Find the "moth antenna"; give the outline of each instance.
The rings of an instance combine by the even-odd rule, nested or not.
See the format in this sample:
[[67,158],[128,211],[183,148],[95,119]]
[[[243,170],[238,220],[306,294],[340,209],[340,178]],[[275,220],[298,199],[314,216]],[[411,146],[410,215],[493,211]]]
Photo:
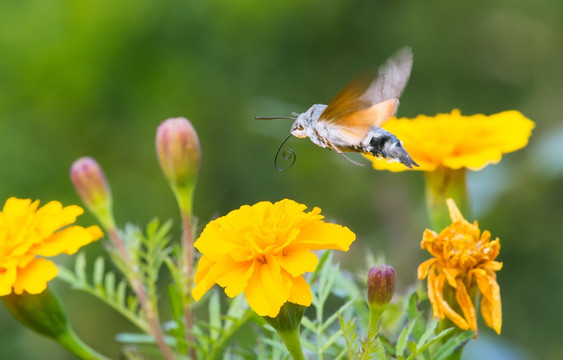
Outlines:
[[294,112],[292,112],[291,115],[295,117],[297,117],[301,114]]
[[[283,171],[287,170],[293,166],[296,160],[296,154],[294,150],[290,148],[287,148],[282,151],[281,152],[282,148],[292,135],[290,134],[289,134],[286,139],[282,142],[277,151],[274,160],[274,164],[275,168],[279,171]],[[290,161],[292,162],[288,166],[283,168],[278,166],[278,158],[280,154],[280,150],[283,160]]]
[[258,116],[254,118],[257,120],[266,120],[281,119],[285,119],[296,120],[296,118],[294,117],[264,117]]

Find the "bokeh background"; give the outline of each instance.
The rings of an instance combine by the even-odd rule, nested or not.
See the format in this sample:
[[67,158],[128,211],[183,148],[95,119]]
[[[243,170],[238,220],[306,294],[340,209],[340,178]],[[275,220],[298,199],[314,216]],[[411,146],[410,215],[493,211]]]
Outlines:
[[[420,172],[387,173],[353,165],[334,153],[317,147],[306,140],[293,139],[288,143],[299,155],[293,169],[280,173],[273,167],[274,152],[290,130],[289,120],[255,121],[254,116],[288,115],[293,111],[302,112],[315,103],[327,103],[355,74],[377,65],[402,46],[411,45],[415,61],[409,85],[401,99],[400,116],[432,115],[458,108],[465,114],[494,113],[515,108],[537,123],[527,148],[505,156],[499,164],[468,174],[473,213],[467,217],[501,238],[503,269],[499,274],[504,312],[502,336],[496,336],[482,325],[480,339],[469,346],[464,359],[563,359],[563,310],[563,124],[563,2],[559,0],[426,1],[404,0],[325,0],[265,2],[257,0],[163,1],[133,0],[2,0],[0,6],[0,201],[12,196],[79,203],[68,176],[70,164],[81,155],[94,156],[104,168],[113,188],[117,221],[144,224],[154,217],[174,219],[178,236],[179,219],[173,198],[159,169],[154,152],[155,129],[163,119],[181,116],[189,118],[198,131],[204,156],[193,206],[201,224],[244,204],[287,197],[322,209],[326,216],[348,226],[357,233],[359,240],[341,260],[349,270],[362,263],[367,249],[397,267],[401,291],[415,281],[417,264],[428,257],[418,248],[423,229],[429,225],[424,211],[423,176]],[[101,353],[114,357],[119,346],[113,334],[134,330],[124,319],[100,303],[55,281],[76,332]],[[72,359],[63,350],[20,325],[0,306],[0,359]],[[101,242],[86,248],[90,258],[104,250]],[[84,225],[94,223],[93,217],[84,214],[79,221]],[[56,262],[70,264],[73,259],[62,255]]]

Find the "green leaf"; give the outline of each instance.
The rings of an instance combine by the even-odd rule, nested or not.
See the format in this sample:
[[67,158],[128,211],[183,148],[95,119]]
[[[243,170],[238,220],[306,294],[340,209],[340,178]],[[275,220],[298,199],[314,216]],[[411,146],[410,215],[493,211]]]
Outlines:
[[86,259],[84,253],[79,253],[76,257],[76,261],[74,265],[74,273],[63,267],[59,267],[59,278],[67,283],[73,288],[84,291],[98,298],[110,306],[129,320],[143,331],[148,331],[148,324],[142,315],[139,311],[138,300],[132,295],[127,296],[127,283],[122,279],[115,288],[116,277],[115,273],[111,272],[104,274],[104,262],[103,257],[98,257],[94,264],[92,284],[89,283],[86,274]]
[[105,275],[104,282],[104,287],[106,294],[107,297],[113,299],[115,298],[115,275],[113,272],[109,272]]
[[77,256],[75,262],[75,272],[77,280],[81,283],[87,283],[87,279],[85,270],[86,266],[86,260],[84,252],[80,252]]
[[105,265],[104,260],[102,256],[100,256],[95,260],[94,264],[93,275],[93,283],[98,289],[103,291],[104,266]]
[[126,296],[127,284],[124,280],[120,281],[117,287],[116,296],[115,298],[119,304],[124,304],[125,302]]
[[356,300],[357,299],[351,299],[346,303],[339,308],[336,312],[327,319],[321,327],[321,331],[325,331],[333,322],[337,320],[340,315],[347,309],[353,305]]
[[417,347],[416,343],[412,340],[408,342],[408,347],[409,351],[414,354],[418,354]]
[[433,360],[440,360],[447,359],[454,351],[463,346],[474,337],[474,331],[465,331],[461,333],[453,336],[449,339],[442,345],[440,347],[433,356]]
[[213,291],[210,297],[208,305],[208,309],[210,329],[210,337],[212,341],[216,341],[220,335],[220,331],[217,329],[221,329],[221,310],[219,294],[217,291]]
[[438,318],[434,318],[436,319],[433,319],[428,327],[417,343],[417,348],[419,348],[423,347],[434,333],[437,327],[438,323]]
[[408,337],[411,333],[416,321],[416,319],[412,319],[409,323],[407,327],[402,330],[398,338],[396,348],[396,353],[398,357],[404,355],[405,350],[407,346]]
[[226,318],[223,328],[225,331],[229,331],[234,325],[241,322],[244,317],[245,313],[247,313],[249,308],[247,303],[244,297],[244,295],[240,294],[231,300],[227,313],[225,318]]
[[308,330],[312,332],[316,332],[317,331],[317,327],[309,318],[305,317],[303,317],[301,323],[302,326]]
[[328,250],[323,253],[323,254],[320,259],[316,269],[315,270],[311,275],[308,282],[310,284],[314,283],[319,275],[320,272],[323,267],[324,269],[324,264],[328,261],[330,264],[332,261],[332,251]]
[[321,347],[322,352],[324,352],[337,340],[342,337],[343,333],[342,330],[338,330],[327,339],[324,342],[322,348]]
[[419,307],[418,298],[418,296],[416,292],[414,292],[409,296],[408,301],[408,316],[411,320],[412,319],[416,318],[421,315]]
[[70,284],[76,283],[78,281],[75,275],[72,271],[61,265],[57,265],[58,271],[57,278],[58,278]]

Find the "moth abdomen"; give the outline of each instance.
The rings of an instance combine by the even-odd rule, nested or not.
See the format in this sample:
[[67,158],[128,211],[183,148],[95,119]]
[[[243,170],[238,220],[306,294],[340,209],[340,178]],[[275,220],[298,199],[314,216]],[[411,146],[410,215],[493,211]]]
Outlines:
[[393,134],[381,128],[376,127],[372,127],[363,142],[364,146],[364,151],[371,154],[376,157],[381,157],[385,159],[399,162],[410,168],[414,166],[419,166],[410,156],[403,146],[401,141]]

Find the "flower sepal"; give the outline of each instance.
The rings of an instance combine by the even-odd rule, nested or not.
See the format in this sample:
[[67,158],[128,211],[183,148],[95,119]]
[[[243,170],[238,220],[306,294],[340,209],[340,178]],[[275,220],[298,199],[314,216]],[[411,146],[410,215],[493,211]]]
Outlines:
[[307,307],[302,305],[296,304],[290,302],[286,302],[280,309],[279,314],[275,317],[263,316],[267,323],[271,325],[275,329],[278,331],[292,331],[299,328],[302,319],[304,314]]
[[301,348],[299,332],[300,324],[307,307],[302,305],[286,302],[280,309],[279,314],[275,317],[263,316],[267,323],[271,325],[277,332],[280,336],[294,360],[298,360],[305,359]]
[[72,330],[70,326],[63,308],[58,298],[54,292],[48,286],[44,291],[38,294],[30,294],[24,291],[20,296],[14,293],[0,297],[7,310],[23,325],[35,332],[41,335],[51,338],[64,348],[76,356],[81,359],[107,359],[106,357],[96,352],[83,343]]

